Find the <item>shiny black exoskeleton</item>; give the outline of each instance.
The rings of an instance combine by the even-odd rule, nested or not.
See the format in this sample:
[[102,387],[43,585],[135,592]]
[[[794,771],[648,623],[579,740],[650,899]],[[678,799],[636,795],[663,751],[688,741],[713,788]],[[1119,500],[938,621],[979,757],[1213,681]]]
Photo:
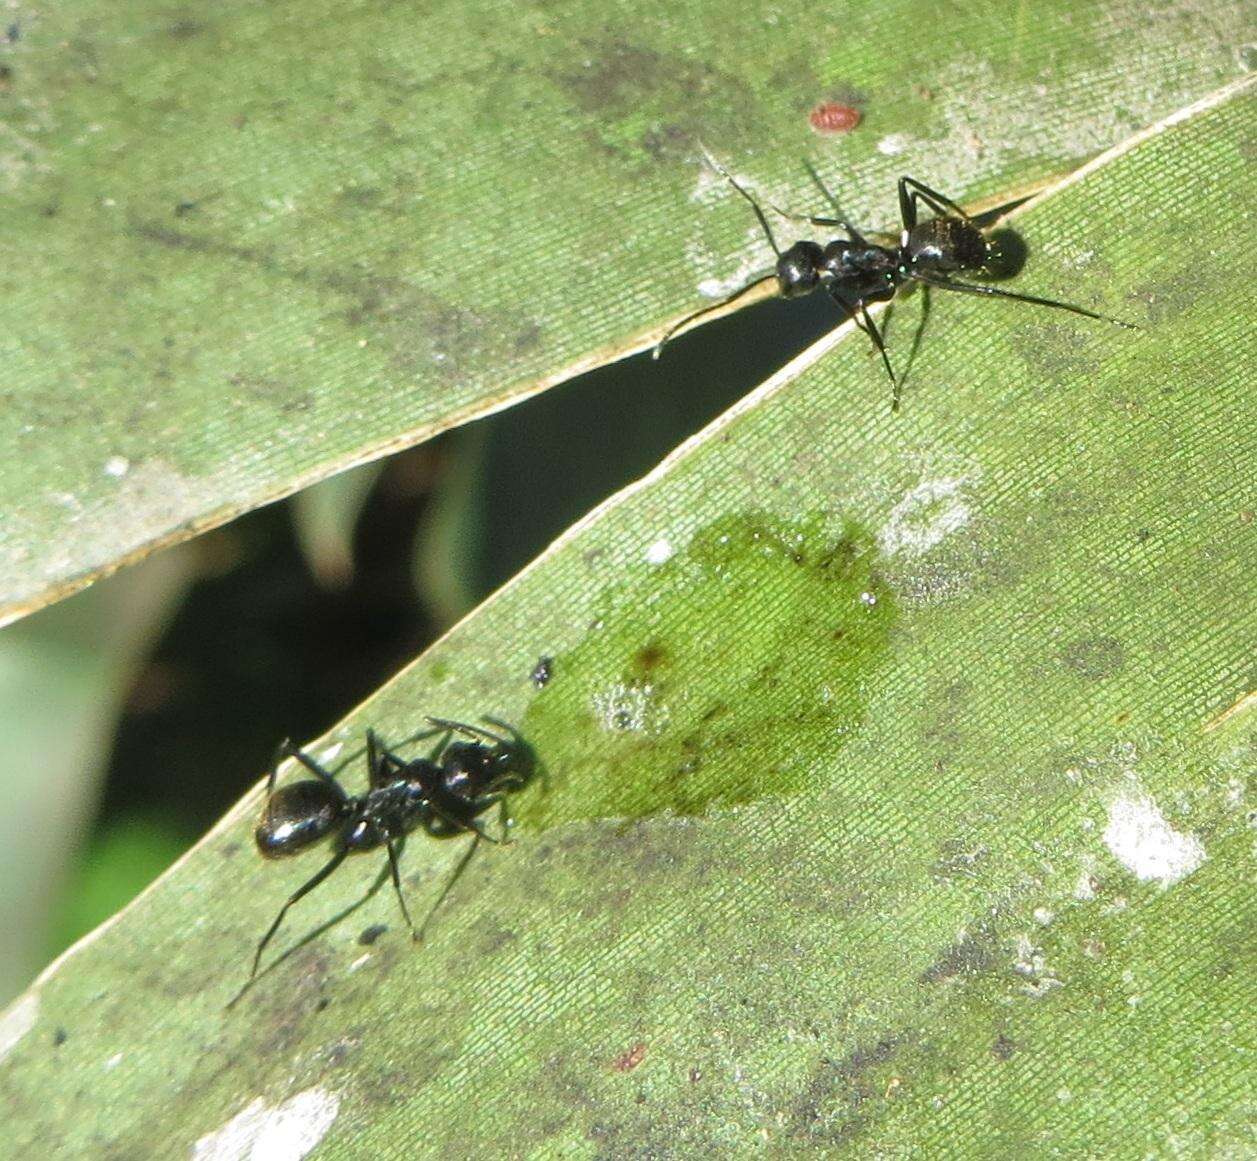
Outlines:
[[[369,785],[365,795],[347,795],[334,774],[289,742],[281,743],[270,771],[263,814],[255,830],[256,845],[264,858],[278,858],[298,854],[331,835],[335,854],[326,865],[290,896],[257,947],[250,978],[256,974],[263,952],[291,906],[330,876],[349,854],[385,847],[392,881],[403,915],[415,938],[421,937],[411,920],[401,888],[398,860],[405,837],[417,828],[439,838],[470,831],[476,839],[454,874],[457,878],[479,839],[500,842],[485,832],[478,820],[494,803],[501,805],[505,829],[505,795],[529,782],[534,766],[530,749],[510,727],[485,719],[504,732],[500,735],[478,727],[441,719],[429,719],[434,727],[419,737],[443,735],[431,757],[406,760],[381,743],[375,732],[368,729],[366,751]],[[288,756],[295,759],[317,777],[276,788],[279,763]]]
[[[900,386],[889,360],[882,336],[867,309],[870,303],[892,300],[901,287],[911,283],[963,293],[1016,300],[1059,309],[1133,329],[1132,325],[1075,305],[957,280],[953,276],[957,271],[993,272],[995,254],[978,224],[957,204],[908,175],[899,179],[898,190],[902,229],[897,246],[874,243],[843,218],[797,215],[772,207],[777,214],[819,226],[844,228],[849,237],[822,245],[805,239],[781,250],[757,201],[730,174],[708,156],[708,160],[750,204],[777,258],[774,272],[756,278],[720,302],[689,315],[669,329],[653,350],[656,358],[670,338],[693,321],[725,307],[755,287],[774,280],[780,297],[800,298],[822,287],[839,307],[867,333],[880,354],[893,386],[892,411],[900,407]],[[924,203],[936,216],[923,222],[918,219],[918,202]],[[809,174],[832,204],[833,198],[810,166]]]

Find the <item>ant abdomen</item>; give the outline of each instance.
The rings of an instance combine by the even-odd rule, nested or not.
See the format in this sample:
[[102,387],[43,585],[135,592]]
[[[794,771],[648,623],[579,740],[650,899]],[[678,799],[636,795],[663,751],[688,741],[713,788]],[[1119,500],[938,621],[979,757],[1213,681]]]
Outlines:
[[780,294],[787,298],[799,297],[809,294],[817,287],[824,258],[824,252],[818,243],[800,240],[781,253],[777,261],[776,274]]
[[936,217],[914,226],[909,233],[907,251],[911,266],[915,269],[944,273],[960,270],[978,270],[986,266],[989,255],[988,242],[979,229],[967,221],[951,217]]
[[343,800],[323,781],[306,780],[288,784],[273,792],[267,799],[262,816],[255,830],[256,846],[264,858],[278,858],[300,852],[332,832],[343,819],[345,808]]

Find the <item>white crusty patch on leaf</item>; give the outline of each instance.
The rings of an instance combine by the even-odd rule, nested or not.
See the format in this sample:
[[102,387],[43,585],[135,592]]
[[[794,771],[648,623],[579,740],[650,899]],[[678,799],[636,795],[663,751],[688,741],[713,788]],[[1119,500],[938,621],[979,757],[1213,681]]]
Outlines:
[[1022,992],[1036,999],[1042,998],[1055,989],[1063,986],[1063,982],[1056,976],[1055,971],[1047,962],[1042,949],[1034,944],[1030,936],[1026,934],[1016,935],[1015,948],[1016,957],[1013,964],[1013,970],[1025,981],[1019,986]]
[[661,537],[652,542],[645,552],[645,558],[648,563],[656,565],[664,563],[674,555],[675,549],[667,538]]
[[256,1099],[219,1129],[205,1135],[196,1142],[193,1153],[194,1161],[300,1161],[318,1145],[334,1122],[339,1110],[340,1097],[321,1088],[312,1088],[297,1094],[277,1106],[271,1107],[261,1098]]
[[1175,830],[1152,799],[1136,785],[1125,788],[1113,798],[1108,807],[1108,821],[1103,836],[1104,843],[1115,858],[1141,881],[1155,881],[1167,888],[1193,872],[1205,861],[1206,853],[1203,845],[1196,836]]
[[917,557],[924,554],[944,539],[969,523],[973,513],[965,489],[976,482],[977,471],[964,474],[922,480],[896,504],[878,535],[879,546],[887,556]]

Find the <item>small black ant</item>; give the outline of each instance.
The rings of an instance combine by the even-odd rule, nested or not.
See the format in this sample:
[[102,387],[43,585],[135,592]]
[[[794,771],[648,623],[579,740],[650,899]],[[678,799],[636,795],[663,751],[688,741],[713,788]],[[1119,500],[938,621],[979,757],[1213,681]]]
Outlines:
[[[258,945],[249,979],[256,977],[263,953],[291,906],[329,877],[349,854],[385,848],[394,889],[404,917],[416,942],[480,841],[501,842],[484,831],[477,819],[496,802],[500,805],[504,834],[508,826],[505,796],[530,781],[534,765],[531,750],[511,727],[488,717],[483,720],[504,732],[500,735],[479,727],[444,719],[427,718],[434,728],[407,740],[418,741],[438,733],[443,735],[431,757],[405,760],[383,744],[373,730],[366,731],[366,746],[369,786],[366,795],[347,795],[334,774],[287,740],[280,744],[271,767],[262,817],[254,832],[258,849],[264,858],[281,858],[302,852],[331,834],[335,855],[319,872],[292,893]],[[406,835],[418,828],[437,838],[472,832],[475,839],[418,931],[413,924],[401,888],[398,860]],[[317,776],[276,789],[279,763],[290,756]],[[469,740],[451,740],[456,733]]]
[[[957,280],[950,276],[957,271],[995,272],[999,256],[977,222],[957,204],[908,175],[899,178],[898,191],[902,228],[897,247],[871,242],[842,216],[840,208],[814,169],[805,162],[810,176],[833,207],[836,218],[794,214],[769,205],[780,216],[824,227],[843,227],[850,240],[836,239],[823,246],[808,240],[798,241],[783,251],[777,244],[762,208],[752,195],[708,154],[707,161],[749,202],[777,258],[775,272],[759,276],[719,302],[695,312],[669,328],[652,351],[656,359],[671,337],[697,319],[726,307],[756,287],[775,280],[778,295],[795,299],[823,287],[840,309],[868,334],[881,357],[893,386],[892,411],[899,411],[901,386],[891,366],[881,334],[868,311],[868,303],[892,300],[900,289],[912,283],[968,294],[1005,298],[1059,309],[1133,330],[1138,327],[1076,305]],[[922,202],[937,216],[922,222],[918,221],[918,202]]]

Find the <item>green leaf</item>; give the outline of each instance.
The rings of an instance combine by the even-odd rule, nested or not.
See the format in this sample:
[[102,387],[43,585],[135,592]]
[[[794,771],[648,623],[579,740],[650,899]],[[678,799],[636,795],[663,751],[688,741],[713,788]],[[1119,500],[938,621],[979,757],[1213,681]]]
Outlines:
[[[891,180],[906,168],[967,199],[1061,171],[1235,75],[1243,13],[1221,0],[1165,11],[1062,0],[1030,7],[1008,0],[944,20],[928,0],[898,0],[826,10],[807,0],[763,10],[743,5],[522,6],[487,0],[416,9],[355,1],[255,4],[235,0],[195,9],[147,2],[45,6],[20,21],[19,39],[0,48],[0,189],[4,218],[0,337],[5,383],[0,419],[0,620],[12,619],[151,551],[334,473],[490,411],[635,348],[694,303],[696,286],[718,291],[764,258],[742,204],[701,170],[698,139],[752,173],[782,203],[810,203],[802,153],[839,181],[851,212],[874,225],[889,223]],[[856,101],[865,117],[855,133],[820,141],[808,127],[808,110],[828,96]]]
[[[901,415],[892,418],[880,368],[850,326],[815,346],[660,467],[590,516],[316,749],[359,786],[364,725],[398,739],[428,714],[502,717],[522,728],[545,771],[515,802],[515,842],[479,851],[417,949],[408,942],[386,890],[337,923],[381,868],[356,859],[292,911],[260,979],[230,1011],[259,933],[319,860],[264,865],[250,847],[254,795],[146,895],[53,967],[4,1019],[10,1047],[0,1077],[9,1146],[19,1153],[155,1155],[300,1139],[323,1155],[732,1156],[847,1147],[855,1156],[1228,1155],[1242,1151],[1251,1127],[1241,1041],[1253,997],[1242,949],[1253,925],[1245,781],[1254,769],[1252,464],[1257,418],[1242,402],[1251,364],[1257,291],[1228,264],[1247,214],[1253,87],[1237,85],[1081,173],[1016,217],[1033,259],[1015,286],[1139,321],[1138,333],[1014,303],[936,301]],[[421,839],[405,853],[406,889],[416,910],[433,900],[465,844]],[[552,680],[538,691],[528,677],[538,654],[552,656]],[[909,300],[892,330],[901,344],[916,311]],[[391,929],[367,947],[357,935],[379,921]]]

